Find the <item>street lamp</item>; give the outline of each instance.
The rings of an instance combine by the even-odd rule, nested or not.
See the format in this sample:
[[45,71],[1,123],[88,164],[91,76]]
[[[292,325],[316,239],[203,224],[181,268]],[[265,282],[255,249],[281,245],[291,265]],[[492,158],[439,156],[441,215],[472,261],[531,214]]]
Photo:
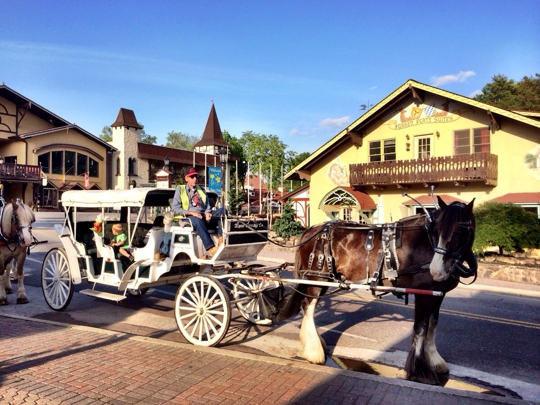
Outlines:
[[223,147],[219,147],[218,151],[222,168],[221,182],[222,194],[222,207],[225,208],[226,202],[226,197],[225,176],[225,170],[228,156],[228,152],[227,148],[222,146]]
[[167,170],[169,169],[170,160],[167,155],[166,157],[165,155],[164,162],[164,169]]

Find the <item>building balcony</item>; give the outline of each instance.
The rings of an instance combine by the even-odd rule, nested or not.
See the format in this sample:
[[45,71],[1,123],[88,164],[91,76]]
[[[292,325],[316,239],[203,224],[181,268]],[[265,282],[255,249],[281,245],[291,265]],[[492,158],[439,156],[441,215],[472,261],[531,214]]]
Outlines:
[[36,183],[41,183],[41,173],[40,166],[32,165],[26,165],[14,163],[4,163],[0,165],[0,182],[13,182]]
[[431,184],[452,183],[457,186],[475,182],[493,186],[497,186],[498,166],[498,156],[488,153],[477,153],[479,154],[436,157],[425,159],[420,159],[354,164],[350,164],[350,187],[359,188],[365,187],[382,188],[386,186],[395,185],[399,188],[406,188],[416,184]]

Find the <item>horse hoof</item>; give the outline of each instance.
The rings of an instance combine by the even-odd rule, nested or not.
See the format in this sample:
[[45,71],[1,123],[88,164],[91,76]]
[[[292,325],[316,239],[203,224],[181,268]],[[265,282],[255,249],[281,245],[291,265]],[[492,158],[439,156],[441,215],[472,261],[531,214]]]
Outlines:
[[25,304],[29,303],[29,300],[26,298],[18,298],[17,300],[17,304]]
[[7,300],[0,300],[0,306],[8,305],[8,304]]
[[407,379],[411,381],[429,385],[439,385],[439,381],[438,378],[433,378],[425,376],[421,377],[413,376],[407,377]]
[[14,291],[10,288],[6,288],[5,290],[6,294],[12,294],[13,292]]

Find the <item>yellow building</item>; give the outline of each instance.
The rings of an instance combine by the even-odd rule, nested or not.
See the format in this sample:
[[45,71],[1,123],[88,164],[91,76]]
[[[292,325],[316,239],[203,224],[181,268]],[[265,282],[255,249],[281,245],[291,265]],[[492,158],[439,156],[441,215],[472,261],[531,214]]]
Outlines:
[[2,84],[0,90],[0,180],[6,201],[19,198],[28,203],[38,203],[43,207],[56,208],[62,192],[71,189],[111,189],[111,174],[112,153],[116,151],[114,147],[76,125],[69,122],[42,107],[38,104]]
[[389,222],[418,212],[421,208],[414,200],[402,195],[404,191],[429,208],[434,206],[429,196],[431,188],[447,202],[455,200],[468,202],[475,198],[475,205],[502,197],[540,215],[540,122],[534,113],[512,112],[418,82],[409,80],[322,146],[285,176],[287,180],[301,179],[310,181],[310,223],[315,224],[338,218],[377,223]]

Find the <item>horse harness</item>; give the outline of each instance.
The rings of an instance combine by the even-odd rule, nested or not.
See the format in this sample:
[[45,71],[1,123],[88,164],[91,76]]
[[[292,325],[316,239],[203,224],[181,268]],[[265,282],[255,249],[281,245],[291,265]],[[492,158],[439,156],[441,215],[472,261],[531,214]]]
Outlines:
[[[367,251],[366,264],[367,277],[365,283],[369,283],[373,296],[380,297],[390,292],[375,293],[374,287],[381,284],[383,280],[387,279],[391,282],[393,287],[397,287],[397,279],[400,275],[420,273],[429,270],[429,262],[401,269],[396,249],[402,246],[402,234],[404,225],[401,221],[377,226],[365,226],[367,233],[364,249]],[[331,241],[332,230],[334,227],[347,228],[347,225],[340,225],[341,221],[335,220],[325,224],[317,234],[312,250],[309,256],[307,270],[300,271],[301,277],[311,276],[325,278],[339,283],[339,287],[331,293],[350,289],[348,282],[344,275],[338,272],[335,266],[335,260],[332,254]],[[460,261],[463,256],[463,249],[471,238],[472,221],[459,223],[458,227],[465,228],[468,232],[467,238],[456,252],[450,252],[437,246],[438,234],[432,213],[426,217],[425,227],[430,241],[435,252],[452,257],[456,260],[453,266],[458,274],[452,276],[463,277],[469,277],[473,275],[471,270],[464,266]],[[381,244],[381,253],[376,268],[370,277],[369,256],[374,247],[374,240],[376,232],[380,232]],[[398,297],[405,300],[405,304],[408,304],[408,294],[391,292]],[[358,223],[349,227],[355,230],[359,229]],[[322,271],[326,262],[327,271]],[[312,267],[316,262],[316,268]]]

